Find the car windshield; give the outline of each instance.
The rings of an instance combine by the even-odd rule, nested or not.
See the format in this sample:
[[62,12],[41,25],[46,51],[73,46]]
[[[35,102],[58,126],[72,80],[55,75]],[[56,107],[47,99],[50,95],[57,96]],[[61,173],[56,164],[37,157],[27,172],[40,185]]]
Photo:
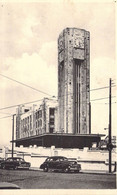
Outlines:
[[14,161],[12,160],[14,159],[10,158],[5,160],[8,162]]
[[46,162],[50,162],[55,161],[53,162],[58,161],[67,161],[69,160],[65,157],[51,157],[49,158],[48,159],[47,157]]

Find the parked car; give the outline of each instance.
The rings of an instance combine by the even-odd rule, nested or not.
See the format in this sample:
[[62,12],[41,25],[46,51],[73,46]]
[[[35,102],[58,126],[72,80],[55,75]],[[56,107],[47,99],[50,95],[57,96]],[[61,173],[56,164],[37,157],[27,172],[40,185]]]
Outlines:
[[68,158],[61,156],[51,156],[53,157],[48,157],[42,165],[41,163],[40,169],[43,169],[43,171],[48,172],[49,169],[56,170],[58,170],[66,172],[74,171],[75,172],[79,172],[81,169],[81,165],[76,162],[78,161],[74,160],[68,160]]
[[17,185],[12,183],[6,182],[0,182],[0,189],[19,189],[21,188]]
[[4,158],[1,158],[0,156],[0,169],[1,167],[1,163],[4,162]]
[[28,168],[32,165],[30,163],[25,161],[23,158],[17,157],[12,157],[14,158],[10,157],[12,158],[8,158],[2,162],[1,163],[1,168],[4,169],[8,169],[12,168],[13,169],[17,169],[21,168],[30,169]]

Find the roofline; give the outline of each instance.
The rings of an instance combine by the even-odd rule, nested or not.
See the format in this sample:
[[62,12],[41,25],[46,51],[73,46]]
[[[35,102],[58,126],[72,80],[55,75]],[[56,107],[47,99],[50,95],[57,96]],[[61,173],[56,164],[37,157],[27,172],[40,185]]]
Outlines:
[[14,142],[26,140],[39,138],[47,136],[57,136],[70,137],[70,136],[75,137],[103,137],[106,135],[104,134],[77,134],[67,133],[69,134],[63,133],[55,133],[49,134],[51,133],[47,133],[39,135],[38,135],[27,137],[14,140],[13,140],[9,142]]

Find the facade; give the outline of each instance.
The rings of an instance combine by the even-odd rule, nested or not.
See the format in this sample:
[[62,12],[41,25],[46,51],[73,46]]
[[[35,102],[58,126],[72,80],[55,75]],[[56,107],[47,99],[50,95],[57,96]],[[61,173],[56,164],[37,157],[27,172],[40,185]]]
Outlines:
[[95,134],[91,134],[91,128],[90,105],[90,33],[86,30],[75,28],[65,28],[59,36],[58,41],[58,101],[54,98],[50,99],[46,98],[45,97],[40,105],[35,105],[31,108],[25,108],[24,106],[20,106],[17,110],[16,119],[16,140],[12,141],[16,143],[16,147],[22,145],[25,147],[32,145],[47,147],[51,147],[53,145],[60,148],[81,148],[87,147],[91,148],[94,143],[98,145],[103,135]]
[[34,104],[32,108],[26,108],[23,106],[19,106],[17,110],[16,117],[16,139],[24,138],[37,135],[41,135],[45,133],[52,133],[57,132],[58,122],[58,104],[57,99],[56,101],[54,97],[53,99],[44,98],[42,102],[39,106],[35,105]]
[[90,34],[89,32],[82,29],[72,28],[65,28],[59,36],[58,41],[58,106],[59,112],[58,110],[59,120],[59,131],[63,133],[82,134],[87,134],[91,133],[90,130],[89,108],[90,96]]

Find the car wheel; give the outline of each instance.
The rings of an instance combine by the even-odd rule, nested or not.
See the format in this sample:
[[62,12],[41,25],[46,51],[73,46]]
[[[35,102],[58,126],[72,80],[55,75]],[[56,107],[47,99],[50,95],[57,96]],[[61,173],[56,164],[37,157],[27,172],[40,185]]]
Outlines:
[[18,168],[18,166],[14,166],[14,168],[12,169],[17,170]]
[[4,165],[2,165],[2,169],[6,169],[6,166]]
[[79,173],[79,170],[76,170],[73,172],[78,173]]
[[48,167],[46,167],[42,170],[44,170],[44,172],[48,172]]
[[64,169],[64,172],[67,173],[71,170],[67,167],[67,168]]

